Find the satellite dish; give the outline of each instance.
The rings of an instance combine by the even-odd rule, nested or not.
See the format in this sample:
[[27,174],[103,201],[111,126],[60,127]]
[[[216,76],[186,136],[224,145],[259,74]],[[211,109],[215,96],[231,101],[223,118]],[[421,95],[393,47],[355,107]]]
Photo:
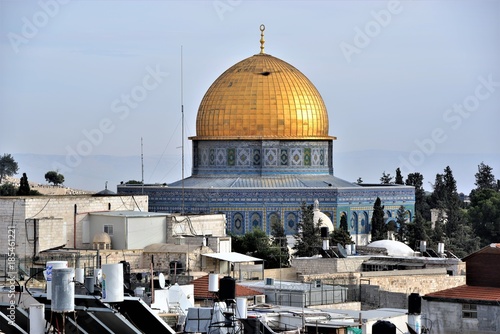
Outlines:
[[347,257],[347,253],[345,248],[339,243],[337,243],[337,247],[339,251],[340,255],[341,258],[345,258]]
[[166,280],[165,282],[165,277],[163,273],[159,273],[158,278],[160,288],[163,289],[165,288]]

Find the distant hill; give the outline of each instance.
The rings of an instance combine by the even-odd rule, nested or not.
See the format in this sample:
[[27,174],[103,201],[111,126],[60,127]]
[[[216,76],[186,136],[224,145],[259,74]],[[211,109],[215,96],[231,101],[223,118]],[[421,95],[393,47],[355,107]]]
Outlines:
[[[116,191],[116,185],[131,180],[141,180],[141,161],[140,156],[125,156],[91,155],[82,158],[81,162],[73,168],[57,171],[65,176],[65,185],[73,189],[81,189],[93,192],[103,190],[107,181],[109,190]],[[444,168],[449,165],[457,182],[458,191],[468,195],[473,188],[478,165],[482,162],[492,167],[496,177],[500,179],[500,154],[440,154],[436,153],[430,156],[426,156],[420,165],[409,171],[402,167],[404,179],[409,172],[419,172],[424,175],[424,189],[432,192],[432,184],[437,173],[443,173]],[[334,174],[339,178],[354,182],[360,177],[367,183],[378,183],[384,171],[394,177],[396,168],[401,165],[402,159],[408,159],[408,152],[387,151],[379,150],[367,150],[351,152],[334,152]],[[181,179],[181,158],[180,154],[159,156],[155,155],[144,156],[144,183],[170,183]],[[19,174],[26,172],[30,181],[43,184],[44,176],[47,171],[54,170],[54,166],[65,165],[66,156],[60,155],[12,154],[19,165]],[[185,176],[191,176],[191,155],[186,155],[185,162]]]

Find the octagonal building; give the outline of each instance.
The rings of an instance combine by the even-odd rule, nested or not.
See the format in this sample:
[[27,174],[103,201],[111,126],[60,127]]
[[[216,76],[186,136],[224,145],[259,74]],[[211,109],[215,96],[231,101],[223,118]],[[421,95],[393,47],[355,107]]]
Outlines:
[[376,197],[380,197],[385,208],[387,222],[395,219],[396,212],[402,204],[408,212],[408,218],[412,219],[414,208],[414,187],[391,185],[357,185],[334,176],[333,155],[333,142],[336,138],[329,135],[329,115],[321,95],[311,81],[295,67],[280,59],[264,52],[263,28],[261,27],[260,52],[233,65],[216,79],[205,94],[199,106],[196,123],[196,136],[191,137],[193,150],[192,176],[167,185],[118,185],[118,194],[149,194],[149,211],[192,214],[225,213],[227,220],[227,231],[236,234],[243,234],[257,227],[269,233],[272,221],[278,221],[282,223],[288,236],[296,233],[302,203],[313,204],[317,199],[322,212],[330,218],[334,226],[339,226],[341,216],[346,214],[353,241],[364,246],[369,240],[371,214]]

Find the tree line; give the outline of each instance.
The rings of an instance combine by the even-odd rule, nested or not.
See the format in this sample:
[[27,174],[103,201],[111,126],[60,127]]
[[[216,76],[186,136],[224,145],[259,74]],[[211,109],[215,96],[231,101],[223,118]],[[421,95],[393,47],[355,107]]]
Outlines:
[[[447,250],[459,257],[463,257],[491,243],[500,242],[500,181],[494,175],[491,167],[481,162],[475,175],[475,187],[468,196],[468,200],[457,192],[457,185],[451,169],[448,165],[442,173],[436,174],[433,185],[433,191],[428,193],[423,188],[423,175],[417,172],[408,174],[404,184],[400,169],[396,169],[396,175],[395,182],[392,182],[392,177],[384,172],[380,180],[382,184],[403,184],[415,187],[415,212],[412,220],[408,221],[405,211],[403,207],[398,210],[394,230],[396,240],[406,243],[416,251],[420,241],[426,241],[430,248],[437,249],[438,243],[444,243]],[[371,222],[371,233],[372,241],[386,239],[387,233],[392,227],[384,222],[384,209],[378,197],[374,204]],[[431,218],[431,212],[437,213],[437,219],[433,222]]]
[[[20,179],[19,186],[17,187],[13,184],[9,182],[4,182],[5,178],[13,176],[17,174],[19,170],[18,164],[10,153],[0,156],[0,196],[26,196],[43,195],[36,190],[31,189],[28,181],[28,177],[26,173],[23,173]],[[45,180],[55,186],[64,184],[64,176],[56,171],[48,171],[45,175]]]
[[[415,187],[415,212],[410,222],[407,211],[402,205],[396,212],[395,223],[387,225],[383,203],[378,197],[373,205],[373,211],[370,223],[371,241],[387,239],[390,231],[395,239],[406,244],[414,250],[418,250],[420,241],[426,241],[429,248],[437,249],[438,243],[444,243],[447,250],[458,257],[461,258],[491,243],[500,243],[500,181],[496,179],[490,166],[480,163],[475,178],[475,187],[469,195],[470,202],[464,200],[458,193],[455,179],[449,165],[440,173],[436,174],[432,192],[426,192],[423,187],[424,177],[419,172],[411,173],[404,179],[399,168],[396,169],[395,183],[392,177],[384,172],[380,180],[382,184],[397,184]],[[232,246],[234,251],[265,259],[265,268],[287,267],[290,256],[282,224],[276,221],[271,226],[271,236],[258,228],[241,236],[232,235]],[[299,213],[300,217],[295,236],[294,256],[305,257],[317,255],[322,247],[321,222],[314,222],[313,204],[302,203]],[[329,235],[330,245],[345,245],[354,243],[349,232],[346,215],[341,215],[339,225]],[[431,220],[431,211],[437,212],[437,218],[433,224]],[[358,184],[363,181],[359,177]]]

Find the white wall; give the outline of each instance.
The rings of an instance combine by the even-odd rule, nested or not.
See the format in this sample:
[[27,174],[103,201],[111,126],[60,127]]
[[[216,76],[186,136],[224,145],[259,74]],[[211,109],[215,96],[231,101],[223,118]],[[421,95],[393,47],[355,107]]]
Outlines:
[[93,239],[95,235],[104,232],[104,225],[113,225],[113,235],[110,236],[112,241],[111,245],[111,249],[126,249],[126,217],[120,216],[111,216],[107,215],[91,214],[90,217],[90,221],[89,225],[90,229],[90,245],[92,246]]
[[167,231],[166,223],[167,225],[166,216],[161,217],[129,217],[127,220],[127,240],[126,245],[127,249],[141,249],[149,245],[156,243],[166,243]]

